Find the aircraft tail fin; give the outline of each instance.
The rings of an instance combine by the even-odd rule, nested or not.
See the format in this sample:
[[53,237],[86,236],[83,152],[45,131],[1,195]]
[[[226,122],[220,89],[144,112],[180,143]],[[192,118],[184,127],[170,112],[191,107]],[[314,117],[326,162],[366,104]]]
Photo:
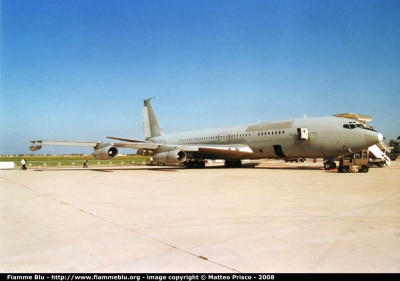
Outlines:
[[145,138],[148,139],[148,138],[160,136],[164,134],[161,128],[156,115],[152,106],[151,101],[150,103],[151,98],[149,99],[144,100],[144,106],[142,109],[144,130]]

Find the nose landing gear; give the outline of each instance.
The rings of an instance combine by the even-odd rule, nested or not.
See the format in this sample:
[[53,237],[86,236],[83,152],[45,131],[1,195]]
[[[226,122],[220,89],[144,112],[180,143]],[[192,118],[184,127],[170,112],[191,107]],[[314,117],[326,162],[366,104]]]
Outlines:
[[325,170],[329,170],[334,169],[337,167],[335,162],[330,160],[329,160],[325,162],[324,165]]

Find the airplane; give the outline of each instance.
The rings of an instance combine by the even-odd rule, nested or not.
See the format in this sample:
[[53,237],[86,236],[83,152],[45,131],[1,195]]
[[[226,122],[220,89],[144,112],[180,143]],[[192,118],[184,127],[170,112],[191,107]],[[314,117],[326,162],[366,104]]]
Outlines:
[[145,140],[139,140],[116,137],[108,137],[106,138],[123,142],[93,142],[33,140],[29,150],[37,151],[44,145],[52,146],[59,145],[93,147],[94,151],[92,156],[100,160],[116,158],[118,154],[118,148],[127,148],[148,150],[152,152],[153,160],[159,164],[184,164],[189,168],[204,168],[206,159],[220,159],[225,160],[225,167],[241,167],[243,159],[255,159],[324,158],[324,168],[328,170],[336,168],[335,160],[347,155],[361,151],[381,141],[384,137],[380,133],[367,126],[359,121],[347,118],[342,115],[327,117],[302,118],[273,122],[268,122],[221,128],[200,130],[187,132],[166,134],[161,127],[149,98],[145,100],[142,110]]

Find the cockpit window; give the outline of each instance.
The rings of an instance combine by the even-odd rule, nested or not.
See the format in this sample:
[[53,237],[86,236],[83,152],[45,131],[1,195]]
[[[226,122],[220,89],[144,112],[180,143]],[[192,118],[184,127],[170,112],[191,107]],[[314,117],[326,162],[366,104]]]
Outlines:
[[371,127],[369,126],[366,126],[360,123],[350,122],[349,124],[345,124],[344,123],[343,128],[348,129],[362,128],[361,129],[376,131]]

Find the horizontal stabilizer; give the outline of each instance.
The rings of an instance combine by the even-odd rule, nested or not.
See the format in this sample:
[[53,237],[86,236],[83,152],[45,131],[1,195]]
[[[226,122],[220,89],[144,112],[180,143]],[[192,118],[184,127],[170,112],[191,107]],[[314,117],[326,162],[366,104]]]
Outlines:
[[33,151],[39,150],[42,146],[42,145],[51,146],[71,146],[90,147],[94,147],[99,143],[97,142],[91,142],[71,141],[67,141],[49,140],[32,140],[32,146],[29,148]]
[[32,140],[29,142],[45,145],[52,146],[80,146],[93,147],[97,145],[99,143],[97,142],[92,142],[74,141],[68,141],[50,140]]

